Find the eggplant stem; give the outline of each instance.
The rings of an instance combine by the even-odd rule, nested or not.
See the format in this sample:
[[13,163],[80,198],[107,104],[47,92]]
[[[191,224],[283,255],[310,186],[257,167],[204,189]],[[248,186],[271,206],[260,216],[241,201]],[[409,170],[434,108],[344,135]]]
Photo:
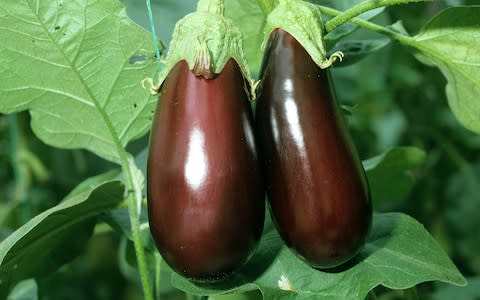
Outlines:
[[[415,42],[413,38],[404,34],[399,33],[393,30],[387,28],[365,20],[358,18],[354,18],[347,20],[352,23],[357,25],[362,28],[382,34],[392,39],[400,42],[406,45],[409,45],[415,47]],[[318,7],[321,12],[327,15],[335,17],[343,13],[342,12],[328,7],[319,5]],[[328,30],[326,29],[327,33],[328,32],[334,29]]]
[[[327,32],[329,32],[367,11],[369,11],[381,7],[396,5],[401,4],[405,4],[413,2],[418,2],[418,0],[368,0],[360,3],[339,14],[332,19],[325,23],[325,28]],[[422,0],[425,1],[433,1],[431,0]]]
[[199,1],[197,5],[197,11],[199,11],[211,13],[217,15],[223,16],[224,14],[224,1],[222,0],[199,0]]
[[269,16],[267,15],[275,8],[277,4],[275,0],[258,0],[257,2],[260,7],[262,10],[265,16]]

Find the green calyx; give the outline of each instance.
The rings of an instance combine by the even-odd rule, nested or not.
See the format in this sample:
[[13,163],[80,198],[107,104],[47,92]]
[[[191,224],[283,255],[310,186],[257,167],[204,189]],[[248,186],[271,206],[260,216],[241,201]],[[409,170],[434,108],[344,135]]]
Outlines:
[[243,50],[243,43],[241,31],[228,19],[223,16],[224,8],[223,0],[199,0],[196,12],[189,14],[177,22],[174,30],[163,70],[159,75],[158,81],[154,84],[151,79],[147,79],[142,83],[149,82],[151,86],[150,90],[153,94],[157,94],[161,85],[170,71],[179,61],[184,60],[188,63],[189,68],[198,76],[202,76],[209,80],[222,71],[227,61],[232,58],[237,62],[241,69],[243,75],[250,84],[250,91],[253,91],[253,84]]
[[324,30],[321,13],[315,5],[301,0],[280,0],[278,6],[267,16],[267,22],[265,39],[263,43],[265,48],[271,32],[278,28],[286,31],[292,35],[305,49],[320,68],[324,69],[329,67],[338,59],[343,60],[343,52],[336,52],[328,58],[324,42]]
[[210,13],[223,16],[224,14],[224,1],[222,0],[199,0],[197,4],[197,11],[200,12],[210,12]]

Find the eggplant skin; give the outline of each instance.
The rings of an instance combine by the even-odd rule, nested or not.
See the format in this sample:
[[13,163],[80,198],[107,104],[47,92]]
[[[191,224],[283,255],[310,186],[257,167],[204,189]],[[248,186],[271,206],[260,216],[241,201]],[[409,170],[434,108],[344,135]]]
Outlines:
[[265,200],[253,130],[253,117],[249,100],[244,87],[244,79],[236,62],[231,58],[226,64],[222,72],[212,79],[194,75],[185,61],[180,61],[170,72],[162,86],[151,132],[147,169],[147,189],[149,222],[151,232],[160,254],[174,271],[192,280],[199,281],[213,281],[222,279],[245,264],[256,248],[262,233],[265,210]]
[[276,29],[271,36],[261,73],[262,82],[260,94],[256,106],[256,133],[266,179],[266,185],[269,203],[276,226],[285,243],[302,259],[315,268],[331,268],[341,265],[355,256],[364,244],[371,226],[372,210],[369,189],[366,176],[335,99],[329,71],[320,69],[297,40],[288,33],[280,29]]

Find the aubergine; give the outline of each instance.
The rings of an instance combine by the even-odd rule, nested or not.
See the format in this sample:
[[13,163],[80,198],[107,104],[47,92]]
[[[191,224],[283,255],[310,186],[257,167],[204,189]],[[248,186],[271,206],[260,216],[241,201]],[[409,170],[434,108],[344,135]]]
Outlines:
[[262,233],[265,209],[265,194],[262,183],[253,127],[253,116],[244,78],[236,61],[230,58],[219,75],[203,69],[191,71],[184,60],[177,63],[169,73],[162,85],[151,132],[147,168],[147,189],[149,222],[151,232],[160,254],[174,271],[194,281],[214,281],[222,279],[245,264],[257,246]]
[[285,243],[302,259],[315,268],[327,269],[341,265],[356,255],[365,243],[371,225],[372,211],[368,182],[336,100],[328,69],[320,69],[299,42],[289,33],[281,29],[276,29],[272,32],[262,66],[261,75],[262,82],[256,107],[256,132],[259,149],[262,159],[268,199],[274,222]]

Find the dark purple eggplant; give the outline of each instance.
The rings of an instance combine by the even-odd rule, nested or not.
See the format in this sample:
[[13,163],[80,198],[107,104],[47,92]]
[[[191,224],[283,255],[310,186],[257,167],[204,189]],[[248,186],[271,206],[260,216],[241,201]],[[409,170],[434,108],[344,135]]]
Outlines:
[[253,129],[253,118],[243,76],[237,63],[231,58],[220,73],[214,76],[209,72],[211,79],[196,75],[188,66],[185,61],[181,61],[172,69],[161,87],[159,100],[151,132],[147,172],[148,211],[151,232],[161,255],[172,269],[190,279],[201,281],[219,280],[244,265],[258,244],[263,229],[265,202]]
[[256,132],[267,184],[267,193],[274,221],[280,234],[287,245],[302,259],[315,268],[331,268],[346,262],[358,253],[364,244],[371,225],[372,211],[369,189],[365,174],[336,101],[328,69],[320,69],[299,42],[287,32],[277,28],[271,35],[269,46],[262,67],[262,83],[259,98],[256,107]]

